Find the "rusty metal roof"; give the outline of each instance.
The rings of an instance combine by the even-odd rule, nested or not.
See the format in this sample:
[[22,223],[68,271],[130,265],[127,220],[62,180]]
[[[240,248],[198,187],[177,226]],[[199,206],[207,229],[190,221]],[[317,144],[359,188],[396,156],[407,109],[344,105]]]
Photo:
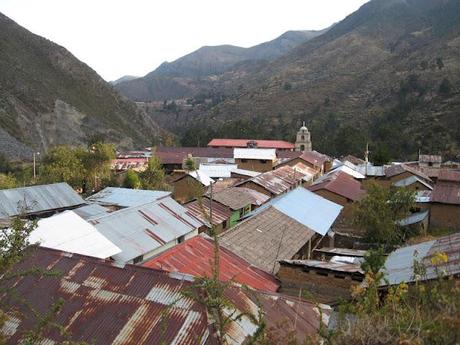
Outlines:
[[189,154],[194,157],[205,158],[233,158],[233,148],[222,148],[200,147],[160,147],[155,150],[154,155],[157,156],[162,164],[182,164]]
[[431,202],[460,205],[460,184],[447,182],[440,182],[438,181],[434,187],[431,196]]
[[442,161],[442,156],[440,155],[419,155],[419,162],[426,163],[441,163]]
[[314,236],[315,232],[311,229],[271,206],[258,213],[220,235],[220,244],[224,247],[246,260],[255,266],[260,268],[267,272],[276,273],[279,267],[278,260],[283,259],[290,259]]
[[359,201],[365,195],[365,191],[361,187],[361,183],[353,178],[349,175],[344,172],[336,172],[336,173],[328,175],[328,177],[308,187],[308,191],[309,190],[313,192],[321,190],[326,190],[333,193],[353,201]]
[[241,148],[250,147],[252,143],[258,148],[265,148],[291,150],[295,149],[295,145],[289,142],[284,141],[280,140],[268,140],[246,139],[213,139],[208,143],[208,147],[222,147]]
[[247,192],[248,188],[230,187],[231,188],[226,188],[220,191],[213,194],[213,199],[222,204],[223,205],[227,206],[233,210],[239,210],[248,206],[255,204],[256,202],[255,198]]
[[[426,273],[424,277],[420,277],[421,280],[428,280],[437,278],[438,272],[443,272],[448,276],[460,275],[460,233],[456,233],[448,236],[441,237],[435,240],[425,242],[414,245],[401,248],[396,250],[389,255],[382,270],[388,282],[382,282],[381,285],[392,285],[404,282],[413,282],[415,279],[413,270],[414,260],[418,261],[424,265],[426,269]],[[446,253],[448,261],[436,267],[431,260],[436,253]]]
[[[214,252],[214,241],[206,235],[202,234],[186,241],[166,251],[143,264],[144,266],[163,270],[170,272],[178,272],[192,275],[198,277],[212,277],[213,271],[212,263]],[[255,267],[242,258],[223,247],[220,247],[220,280],[225,281],[232,280],[237,283],[259,290],[276,292],[280,285],[275,277]]]
[[315,166],[320,167],[326,162],[331,161],[333,160],[330,157],[326,155],[313,150],[314,151],[306,151],[302,153],[303,154],[298,157],[301,159]]
[[356,257],[364,257],[364,256],[367,251],[365,250],[352,249],[344,248],[334,248],[322,247],[324,248],[315,249],[314,251],[316,252],[330,254],[341,256]]
[[[191,276],[178,273],[172,273],[131,265],[121,267],[111,262],[38,247],[13,269],[18,270],[37,268],[62,272],[62,276],[30,276],[9,281],[10,286],[15,285],[15,292],[24,298],[33,309],[43,313],[49,310],[58,297],[66,301],[54,320],[71,334],[71,339],[101,345],[117,344],[130,345],[142,345],[179,344],[183,345],[214,344],[213,320],[209,319],[204,307],[182,293],[186,291],[200,293],[192,285],[194,280]],[[317,306],[305,300],[274,293],[243,289],[233,286],[225,290],[225,295],[233,305],[227,312],[236,314],[249,313],[257,317],[260,312],[265,315],[268,328],[274,328],[282,323],[286,326],[276,331],[289,333],[291,329],[300,341],[308,334],[316,334],[322,321],[326,326],[332,309],[324,305]],[[8,306],[14,306],[17,312],[14,318],[9,319],[7,344],[18,344],[26,332],[35,326],[36,320],[28,307],[18,304],[16,300],[2,296],[2,301]],[[257,326],[248,316],[243,316],[230,323],[226,335],[227,344],[241,345],[257,330]],[[44,342],[50,344],[66,340],[59,331],[53,328],[44,332]]]
[[40,185],[18,188],[0,190],[0,218],[6,218],[16,216],[20,214],[33,215],[46,212],[73,208],[86,203],[67,183],[55,183],[57,184]]
[[449,182],[453,182],[460,183],[460,170],[453,170],[443,169],[439,171],[438,177],[438,181]]
[[387,178],[388,178],[399,175],[405,172],[408,172],[425,180],[431,182],[433,181],[425,174],[421,171],[410,166],[406,164],[394,164],[385,168],[385,174]]
[[182,206],[187,208],[191,215],[195,217],[200,220],[200,222],[209,227],[211,226],[209,224],[210,208],[212,204],[212,221],[213,225],[217,225],[221,224],[230,219],[232,212],[228,207],[221,204],[215,201],[211,202],[209,198],[201,198],[201,200],[195,200],[188,203]]

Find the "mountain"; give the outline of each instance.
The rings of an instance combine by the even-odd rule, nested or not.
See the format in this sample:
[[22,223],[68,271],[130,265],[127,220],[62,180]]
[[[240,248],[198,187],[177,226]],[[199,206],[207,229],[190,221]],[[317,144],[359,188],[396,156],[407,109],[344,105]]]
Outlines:
[[123,98],[93,70],[73,56],[70,52],[48,40],[31,33],[0,13],[0,152],[12,158],[30,158],[31,149],[43,151],[56,144],[83,144],[90,138],[101,137],[122,147],[128,148],[134,146],[151,144],[154,137],[160,135],[160,130],[156,123],[132,102]]
[[122,82],[127,81],[133,80],[139,78],[138,76],[126,75],[125,75],[113,81],[110,81],[110,84],[115,85],[116,85]]
[[148,109],[156,120],[181,136],[184,146],[205,143],[211,136],[250,136],[256,138],[276,138],[292,140],[301,121],[306,120],[311,132],[315,149],[331,154],[362,153],[368,141],[375,155],[388,154],[394,159],[414,158],[419,150],[428,153],[440,153],[455,159],[460,157],[460,2],[456,0],[372,0],[326,32],[300,45],[278,58],[265,64],[226,72],[213,82],[212,91],[226,96],[212,102],[195,104],[193,98],[186,107]]
[[123,94],[134,101],[146,101],[184,98],[200,92],[207,92],[212,89],[212,85],[215,75],[219,75],[230,69],[239,63],[247,61],[274,60],[300,44],[321,34],[324,31],[289,31],[275,39],[249,48],[244,48],[230,45],[212,46],[205,46],[170,63],[165,62],[152,72],[141,78],[117,83],[116,88]]

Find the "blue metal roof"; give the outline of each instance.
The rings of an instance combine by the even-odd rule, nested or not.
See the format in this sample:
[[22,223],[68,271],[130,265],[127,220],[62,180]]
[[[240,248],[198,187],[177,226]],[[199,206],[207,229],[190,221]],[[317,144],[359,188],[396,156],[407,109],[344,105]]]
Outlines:
[[159,199],[167,196],[171,194],[171,192],[163,191],[147,190],[131,189],[125,188],[107,187],[101,191],[91,196],[86,199],[87,201],[97,203],[101,205],[111,205],[121,207],[129,207],[136,206],[144,204],[155,201]]
[[55,183],[57,184],[41,185],[10,189],[0,190],[0,219],[16,216],[20,214],[36,214],[49,211],[66,209],[85,204],[85,201],[66,183]]
[[292,191],[273,199],[250,214],[248,216],[254,215],[271,206],[314,231],[324,236],[328,231],[338,216],[343,207],[324,198],[302,187],[298,187]]

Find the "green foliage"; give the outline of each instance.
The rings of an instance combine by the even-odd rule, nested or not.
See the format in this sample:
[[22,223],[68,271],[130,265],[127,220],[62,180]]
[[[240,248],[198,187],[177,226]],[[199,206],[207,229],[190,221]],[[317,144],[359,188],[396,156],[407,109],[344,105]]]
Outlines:
[[374,165],[379,166],[384,165],[390,162],[391,158],[390,150],[389,149],[387,145],[383,144],[382,145],[378,145],[375,151],[371,153],[371,160]]
[[369,273],[376,275],[383,266],[385,263],[386,255],[385,257],[384,249],[381,247],[377,249],[372,249],[366,252],[364,256],[364,260],[361,265],[361,269],[362,268],[364,272]]
[[5,189],[16,188],[18,185],[18,183],[16,179],[13,175],[9,174],[1,174],[0,172],[0,189]]
[[354,222],[356,226],[365,232],[367,240],[374,243],[387,244],[394,245],[402,243],[407,237],[406,231],[398,226],[397,222],[408,216],[415,203],[415,193],[405,188],[386,188],[376,183],[371,183],[366,186],[367,195],[357,205],[354,210]]
[[195,162],[192,157],[188,157],[185,162],[185,168],[189,171],[193,171],[197,169]]
[[2,154],[0,154],[0,173],[4,173],[2,174],[8,173],[12,171],[12,168],[8,159]]
[[134,189],[138,189],[141,187],[141,183],[140,179],[138,175],[135,171],[131,170],[128,170],[124,179],[123,186],[123,187],[128,188]]
[[151,158],[149,159],[147,169],[140,174],[141,183],[143,189],[156,190],[170,190],[170,188],[165,182],[165,172],[158,157],[153,153]]

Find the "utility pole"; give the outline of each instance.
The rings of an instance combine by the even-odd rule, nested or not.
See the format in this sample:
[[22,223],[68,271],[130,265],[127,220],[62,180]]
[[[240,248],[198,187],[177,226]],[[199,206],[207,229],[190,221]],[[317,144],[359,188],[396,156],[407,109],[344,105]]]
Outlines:
[[36,155],[40,155],[40,152],[34,152],[33,155],[33,178],[35,182],[36,179]]
[[367,177],[368,171],[369,154],[369,148],[368,143],[366,143],[365,158],[365,174]]

